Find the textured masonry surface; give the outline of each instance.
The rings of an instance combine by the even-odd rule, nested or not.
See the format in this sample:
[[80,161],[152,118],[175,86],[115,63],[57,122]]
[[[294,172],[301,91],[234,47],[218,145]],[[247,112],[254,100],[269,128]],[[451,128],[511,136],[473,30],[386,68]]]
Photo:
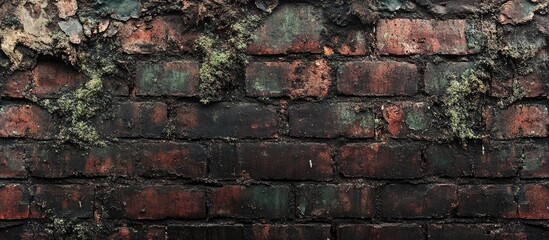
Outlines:
[[[227,92],[220,102],[200,104],[201,60],[194,42],[206,32],[207,22],[192,28],[183,24],[181,9],[192,5],[191,0],[174,3],[149,3],[153,1],[121,0],[95,5],[87,1],[65,0],[52,1],[32,0],[22,9],[36,19],[44,6],[55,13],[51,28],[64,19],[87,19],[83,9],[102,11],[99,27],[70,35],[73,45],[86,40],[86,31],[100,31],[127,61],[122,76],[103,79],[104,91],[109,95],[107,108],[88,121],[108,144],[87,149],[69,143],[59,144],[58,134],[64,127],[58,116],[38,103],[56,99],[79,88],[90,79],[56,54],[29,54],[35,61],[14,72],[2,71],[0,77],[0,239],[156,239],[217,240],[228,239],[376,240],[549,239],[549,61],[546,40],[549,35],[548,1],[518,0],[375,0],[334,3],[322,1],[251,1],[240,6],[252,12],[267,11],[243,52],[249,61],[238,73],[237,82],[221,90]],[[444,102],[452,81],[465,81],[466,71],[481,76],[486,88],[467,121],[479,139],[457,139],[452,131]],[[10,22],[6,10],[11,1],[0,1],[0,26],[25,27],[26,23]],[[8,68],[8,55],[0,54],[0,67]],[[3,51],[9,39],[0,35]],[[33,52],[23,46],[18,51]],[[473,99],[461,96],[464,103]]]

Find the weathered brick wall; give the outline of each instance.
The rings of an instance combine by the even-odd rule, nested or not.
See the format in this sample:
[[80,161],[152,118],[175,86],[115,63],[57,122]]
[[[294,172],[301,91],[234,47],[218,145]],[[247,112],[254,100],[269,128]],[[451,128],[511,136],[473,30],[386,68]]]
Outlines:
[[[195,1],[145,1],[123,0],[105,4],[66,0],[52,1],[33,1],[18,9],[16,3],[0,0],[2,44],[0,87],[0,239],[392,239],[549,239],[549,101],[547,44],[548,28],[547,1],[519,0],[390,0],[337,2],[299,1],[258,1],[234,5],[262,17],[258,26],[250,30],[253,35],[241,52],[246,60],[241,67],[224,69],[227,59],[206,57],[197,50],[196,42],[215,21],[197,21],[192,26],[183,20]],[[61,27],[75,48],[46,50],[49,42],[26,37],[17,39],[18,46],[10,51],[12,31],[30,31],[27,22],[53,12],[49,31]],[[222,85],[220,98],[203,105],[204,64],[210,64],[218,76],[233,75],[232,83]],[[106,60],[111,53],[119,74],[87,75],[81,64]],[[108,54],[86,60],[68,54],[94,48],[93,37],[110,39],[101,46]],[[92,23],[85,22],[87,11],[109,9]],[[102,82],[99,96],[93,84],[99,76]],[[17,13],[11,22],[9,8]],[[204,7],[203,11],[226,11]],[[222,40],[224,28],[217,32]]]

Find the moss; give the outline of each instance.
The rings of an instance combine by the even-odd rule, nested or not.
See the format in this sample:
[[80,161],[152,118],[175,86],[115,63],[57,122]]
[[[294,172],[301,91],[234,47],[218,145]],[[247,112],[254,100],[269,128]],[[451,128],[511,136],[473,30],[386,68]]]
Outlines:
[[499,108],[505,108],[517,100],[524,98],[526,94],[524,90],[518,81],[518,80],[514,79],[512,85],[512,92],[509,96],[509,97],[501,99],[497,104]]
[[45,232],[51,239],[62,240],[84,240],[93,239],[94,229],[90,224],[78,223],[73,220],[57,218],[54,218],[52,222],[46,226]]
[[450,121],[450,127],[453,134],[463,142],[468,139],[477,139],[481,137],[472,129],[475,123],[473,114],[480,112],[481,108],[480,103],[482,95],[486,92],[486,87],[482,79],[488,78],[482,71],[474,70],[466,70],[459,78],[452,76],[450,77],[449,85],[443,98],[443,104],[445,108],[445,112]]

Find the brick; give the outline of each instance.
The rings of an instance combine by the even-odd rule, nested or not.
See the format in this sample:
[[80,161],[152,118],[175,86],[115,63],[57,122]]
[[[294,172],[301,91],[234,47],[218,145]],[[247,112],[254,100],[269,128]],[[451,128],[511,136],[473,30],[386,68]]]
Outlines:
[[199,34],[187,31],[187,26],[181,21],[180,16],[172,15],[158,17],[149,22],[144,22],[140,20],[130,20],[123,25],[118,34],[123,52],[130,54],[149,54],[161,52],[168,52],[172,53],[179,52],[189,52],[193,49],[193,45]]
[[94,187],[91,185],[37,185],[33,193],[33,201],[31,207],[31,216],[34,218],[46,218],[49,214],[53,214],[57,217],[72,218],[90,218],[93,216],[94,192]]
[[480,146],[475,145],[469,146],[466,149],[461,146],[452,144],[438,144],[434,145],[429,145],[425,150],[424,154],[426,161],[426,170],[428,175],[435,175],[447,177],[473,177],[472,166],[473,159],[480,155]]
[[333,171],[331,154],[329,145],[325,144],[307,143],[240,143],[235,145],[223,144],[217,144],[212,147],[212,155],[210,171],[213,178],[229,179],[239,177],[249,177],[253,179],[298,180],[316,180],[321,181],[333,179]]
[[446,240],[476,239],[480,240],[485,239],[518,239],[516,238],[501,238],[500,231],[501,233],[504,229],[494,224],[430,224],[428,227],[428,240],[437,240],[441,239]]
[[171,61],[173,62],[157,63],[141,63],[136,73],[136,94],[139,96],[181,96],[190,97],[198,95],[199,87],[199,63],[194,61]]
[[522,186],[521,185],[518,199],[519,203],[519,217],[523,219],[549,219],[549,185],[531,184],[526,185]]
[[81,176],[90,177],[121,176],[128,176],[133,175],[134,169],[134,158],[130,156],[136,149],[129,146],[110,144],[109,146],[100,148],[93,148],[89,150],[85,150],[70,146],[65,146],[58,149],[52,147],[48,144],[27,146],[27,151],[32,163],[29,168],[32,176],[42,178],[54,178],[77,177]]
[[180,138],[194,139],[201,138],[224,138],[228,137],[243,138],[247,137],[260,138],[270,138],[277,135],[277,115],[276,111],[273,107],[256,104],[244,103],[218,103],[205,106],[196,104],[184,104],[177,107],[175,123],[176,123],[176,136]]
[[342,136],[352,138],[370,138],[374,137],[374,117],[373,113],[365,104],[357,103],[337,103],[333,104],[307,103],[295,105],[289,107],[289,135],[296,137],[306,137],[329,138],[333,138]]
[[296,61],[292,62],[254,62],[248,65],[246,69],[246,95],[254,97],[277,97],[288,96],[292,98],[299,98],[310,97],[321,98],[325,97],[328,93],[331,82],[330,73],[330,68],[326,60],[321,59],[311,62]]
[[290,214],[291,210],[290,205],[290,200],[291,194],[289,188],[284,186],[263,186],[257,185],[248,187],[235,185],[230,185],[215,189],[213,192],[212,204],[210,211],[210,216],[215,217],[244,218],[255,218],[276,219],[287,218]]
[[290,239],[310,240],[323,239],[330,239],[331,235],[330,230],[331,229],[330,225],[322,224],[298,224],[292,225],[270,224],[258,225],[260,224],[256,224],[252,226],[252,238],[256,240],[267,240]]
[[114,229],[111,227],[106,231],[105,231],[101,237],[101,239],[114,240],[131,240],[136,239],[159,240],[163,240],[167,239],[165,226],[157,226],[137,225],[129,227],[124,225],[125,226],[118,227]]
[[344,224],[337,227],[337,239],[354,240],[370,239],[373,240],[386,240],[384,239],[399,240],[424,239],[423,228],[419,225],[413,224],[348,224]]
[[31,88],[32,71],[19,71],[13,73],[9,75],[4,79],[0,85],[0,96],[15,98],[23,98],[27,90]]
[[337,86],[338,92],[345,95],[364,96],[377,96],[414,95],[418,89],[418,71],[416,65],[404,62],[394,62],[390,61],[386,62],[374,61],[359,61],[355,62],[349,62],[343,63],[339,66]]
[[487,130],[491,137],[497,139],[509,139],[529,137],[549,137],[547,129],[549,122],[549,113],[546,106],[535,104],[520,104],[510,106],[506,109],[500,110],[493,107],[488,107],[484,110],[483,115]]
[[418,0],[417,3],[424,6],[427,6],[430,11],[440,15],[455,14],[471,14],[485,12],[489,10],[491,6],[495,4],[497,0],[462,0],[458,2],[450,0]]
[[382,192],[382,215],[386,217],[403,218],[442,218],[449,215],[457,205],[457,186],[449,184],[433,184],[411,185],[406,185],[392,184],[386,186]]
[[338,158],[339,168],[345,177],[360,177],[384,179],[410,179],[422,177],[421,160],[421,150],[419,146],[407,144],[405,145],[399,145],[384,143],[373,143],[369,144],[357,143],[355,144],[347,144],[342,147]]
[[535,144],[531,143],[529,144],[525,144],[522,151],[523,157],[523,161],[524,165],[521,169],[520,177],[525,179],[538,178],[549,178],[549,144]]
[[499,22],[503,24],[518,24],[527,22],[533,19],[534,13],[537,9],[541,8],[541,6],[538,6],[538,3],[529,1],[521,0],[510,0],[503,4],[500,9],[500,14],[498,18]]
[[546,226],[526,225],[525,223],[523,232],[524,231],[521,235],[525,235],[527,236],[522,238],[524,239],[548,239],[549,237],[549,228]]
[[342,55],[353,56],[359,56],[367,54],[367,43],[371,41],[371,39],[368,39],[366,33],[362,31],[350,30],[352,31],[346,31],[338,35],[336,35],[331,38],[331,41],[337,53]]
[[510,78],[506,80],[499,79],[494,77],[491,82],[491,96],[503,98],[520,98],[518,99],[529,98],[544,97],[548,96],[549,88],[544,79],[547,77],[542,74],[543,70],[539,69],[535,69],[534,72],[525,76],[519,75],[514,78]]
[[425,90],[429,95],[433,95],[440,96],[445,94],[447,89],[449,86],[450,80],[454,79],[460,81],[462,75],[466,70],[474,68],[474,63],[470,62],[447,62],[435,64],[431,63],[427,63],[424,75],[425,86]]
[[0,239],[6,239],[4,240],[12,239],[31,240],[25,238],[26,229],[25,225],[18,224],[20,225],[6,226],[2,226],[0,229]]
[[322,13],[311,5],[305,4],[285,4],[278,7],[253,34],[253,40],[248,46],[247,52],[250,54],[265,55],[295,53],[322,53],[321,33],[324,31]]
[[206,225],[201,225],[179,226],[167,226],[167,239],[178,239],[199,240],[203,239],[214,240],[242,239],[245,239],[246,234],[244,226],[239,224],[223,225],[213,225],[210,224]]
[[25,219],[29,218],[29,214],[30,194],[28,188],[23,185],[17,184],[8,184],[6,185],[0,185],[0,220],[10,220]]
[[30,94],[39,97],[57,97],[61,95],[64,90],[71,90],[76,88],[86,81],[85,76],[68,66],[57,62],[41,62],[32,70],[32,79],[33,87],[30,91]]
[[512,177],[517,175],[521,159],[520,160],[521,150],[514,144],[509,144],[503,143],[499,144],[491,143],[482,146],[483,150],[481,156],[476,157],[473,162],[474,170],[474,176],[477,177],[493,178],[506,177]]
[[109,218],[120,218],[141,220],[164,219],[197,219],[206,217],[206,209],[205,194],[203,190],[182,188],[184,187],[163,185],[161,186],[137,186],[121,187],[108,191],[104,200],[103,205]]
[[463,185],[458,187],[458,202],[457,215],[464,217],[482,217],[515,218],[517,215],[517,204],[515,201],[515,193],[519,190],[515,186],[509,185]]
[[374,216],[375,198],[375,193],[372,187],[358,184],[346,184],[334,185],[331,184],[327,185],[298,185],[297,198],[296,202],[298,214],[303,217],[326,218],[340,218],[344,217],[353,218],[370,218]]
[[438,110],[424,102],[396,102],[386,105],[382,105],[383,117],[387,125],[387,130],[390,137],[397,138],[408,138],[429,140],[438,139],[447,139],[449,138],[448,134],[441,129],[441,123],[436,122],[434,115]]
[[140,162],[140,175],[148,177],[171,176],[194,178],[202,178],[206,177],[206,173],[208,154],[204,146],[197,144],[165,143],[144,143],[142,144],[137,144],[136,157]]
[[471,53],[467,45],[467,41],[465,32],[466,24],[466,20],[433,20],[411,19],[383,19],[378,21],[376,29],[377,49],[381,55],[408,55],[417,54],[430,55],[434,54],[453,55],[465,55]]
[[0,108],[0,138],[21,138],[23,137],[37,139],[45,139],[53,137],[53,132],[55,128],[53,124],[53,120],[46,110],[34,105],[5,105]]
[[27,178],[27,173],[25,167],[25,153],[24,149],[20,146],[10,145],[5,146],[0,146],[0,179],[5,178]]
[[112,116],[106,119],[96,119],[95,124],[98,131],[104,135],[112,137],[135,137],[160,138],[165,135],[164,130],[168,123],[167,116],[167,106],[165,103],[157,102],[123,102],[111,108]]

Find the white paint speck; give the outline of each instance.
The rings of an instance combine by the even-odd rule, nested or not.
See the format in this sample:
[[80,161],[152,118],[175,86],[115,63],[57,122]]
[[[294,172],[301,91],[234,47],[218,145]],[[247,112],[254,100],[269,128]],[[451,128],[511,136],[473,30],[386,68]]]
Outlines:
[[312,160],[309,160],[310,169],[311,167],[312,169],[313,165]]

